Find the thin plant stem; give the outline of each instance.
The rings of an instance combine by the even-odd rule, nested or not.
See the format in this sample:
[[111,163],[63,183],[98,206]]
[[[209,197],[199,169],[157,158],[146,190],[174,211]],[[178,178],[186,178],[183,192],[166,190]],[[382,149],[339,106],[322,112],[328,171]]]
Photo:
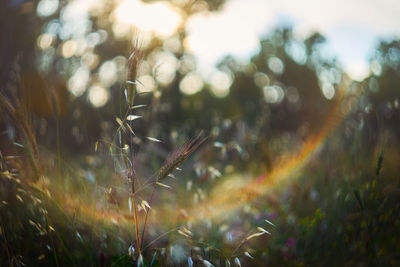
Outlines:
[[[131,187],[131,199],[134,211],[135,231],[135,232],[137,247],[139,255],[141,255],[141,245],[139,229],[139,222],[137,214],[137,210],[135,202],[135,182],[134,177],[135,179],[134,161],[133,140],[133,135],[131,131],[130,134],[130,143],[131,159],[131,163],[129,175],[129,179]],[[130,120],[129,124],[132,129],[132,122]],[[129,113],[131,114],[131,109],[129,109]]]
[[[146,228],[148,217],[149,212],[150,214],[150,208],[146,213],[144,220],[144,225],[143,225],[141,241],[142,241],[141,247],[143,248],[144,239]],[[151,208],[152,203],[152,199],[153,199],[156,187],[154,186],[152,190],[151,197],[150,195],[149,204]]]
[[175,228],[170,230],[160,235],[155,239],[148,244],[144,249],[147,249],[148,248],[154,243],[158,240],[165,236],[166,235],[179,229],[181,227],[177,227]]
[[[138,222],[137,211],[135,203],[134,196],[135,195],[131,194],[131,198],[134,211],[135,230],[136,241],[137,243],[137,247],[139,255],[141,254],[141,250],[139,234],[139,227]],[[132,187],[134,183],[132,179],[131,183],[131,187]]]
[[57,166],[58,180],[60,186],[62,181],[61,174],[61,152],[60,135],[60,130],[59,119],[57,115],[56,120],[56,130],[57,154]]
[[139,232],[139,223],[137,214],[137,210],[135,202],[135,190],[134,177],[133,172],[134,174],[133,167],[132,165],[132,169],[129,173],[129,179],[131,190],[131,199],[134,212],[135,231],[135,232],[137,247],[139,255],[141,254],[141,250]]

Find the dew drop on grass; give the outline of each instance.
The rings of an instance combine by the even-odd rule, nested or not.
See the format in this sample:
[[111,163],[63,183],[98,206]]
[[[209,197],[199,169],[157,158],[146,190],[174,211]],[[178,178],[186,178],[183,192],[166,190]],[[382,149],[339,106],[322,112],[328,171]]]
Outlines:
[[253,238],[258,237],[265,234],[264,232],[258,232],[260,233],[255,233],[247,237],[246,240],[249,240]]
[[240,260],[236,257],[234,260],[234,266],[238,267],[242,267],[241,266]]
[[16,193],[16,198],[22,203],[24,203],[22,198],[17,194]]
[[20,144],[21,143],[14,142],[13,144],[19,147],[24,148],[24,145]]
[[132,121],[140,118],[143,116],[133,115],[128,115],[126,119],[129,121]]
[[254,257],[250,255],[250,253],[246,251],[245,250],[244,255],[245,255],[250,258],[253,259],[254,259]]
[[161,140],[151,137],[146,137],[146,139],[148,139],[149,141],[156,142],[160,142],[158,143],[163,142]]
[[221,148],[225,146],[222,142],[221,142],[216,141],[216,143],[215,141],[213,145],[215,146],[213,147]]
[[83,242],[83,240],[80,234],[78,233],[80,232],[76,232],[76,234],[79,240]]
[[265,222],[273,226],[275,226],[272,222],[266,219],[264,219]]
[[156,185],[167,188],[171,188],[171,187],[165,184],[158,182],[156,182]]
[[258,230],[263,233],[270,234],[270,232],[261,227],[257,227],[257,231]]
[[130,108],[133,109],[137,109],[142,108],[147,106],[145,105],[137,105]]
[[214,266],[212,263],[206,260],[202,260],[202,262],[206,267],[210,267]]

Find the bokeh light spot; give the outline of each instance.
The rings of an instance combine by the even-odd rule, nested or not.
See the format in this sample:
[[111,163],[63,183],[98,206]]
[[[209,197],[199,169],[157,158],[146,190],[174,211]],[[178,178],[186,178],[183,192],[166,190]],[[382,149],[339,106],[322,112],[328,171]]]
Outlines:
[[333,98],[335,94],[335,90],[332,84],[330,83],[324,83],[322,87],[322,90],[324,97],[328,99],[329,100]]
[[178,61],[177,59],[172,53],[168,52],[160,52],[155,55],[156,60],[155,67],[155,73],[156,79],[159,84],[163,86],[166,86],[170,84],[174,79],[175,78]]
[[98,55],[91,53],[93,52],[88,52],[84,54],[83,54],[81,58],[81,64],[86,66],[93,70],[93,69],[97,67],[99,63],[99,59]]
[[202,90],[204,84],[202,79],[199,74],[198,74],[194,72],[190,72],[182,79],[179,85],[180,90],[183,94],[190,95],[196,94]]
[[230,90],[230,87],[233,81],[230,75],[227,73],[223,71],[216,71],[212,76],[210,81],[211,87],[211,92],[212,92],[214,96],[221,98],[225,97],[229,94]]
[[54,38],[54,36],[50,34],[45,33],[43,34],[42,34],[38,37],[37,42],[38,47],[42,50],[44,50],[48,48],[52,45]]
[[68,81],[68,90],[76,97],[78,97],[82,95],[86,90],[86,88],[90,79],[90,72],[88,68],[83,66],[79,68],[78,68],[76,72],[74,74]]
[[154,78],[150,75],[143,75],[138,78],[139,82],[139,83],[137,86],[137,92],[140,93],[155,91],[156,85]]
[[59,5],[59,1],[57,0],[41,0],[38,5],[37,8],[37,12],[38,16],[42,17],[46,17],[54,14],[57,10]]
[[61,51],[62,55],[64,58],[68,58],[72,57],[75,53],[77,49],[77,46],[75,41],[73,40],[69,40],[63,43],[65,44],[62,45],[62,49]]
[[288,42],[285,46],[285,51],[294,61],[300,65],[301,65],[305,64],[307,60],[306,49],[305,45],[301,42],[290,41],[292,42]]
[[254,79],[254,83],[260,88],[264,88],[265,86],[269,85],[270,81],[269,77],[264,73],[260,72],[256,72],[258,73],[255,73],[253,79]]
[[264,98],[267,103],[279,103],[283,100],[284,96],[284,92],[282,88],[276,85],[272,85],[274,86],[266,86],[263,88]]
[[109,98],[109,93],[107,89],[99,85],[94,85],[89,89],[89,93],[88,97],[91,104],[96,108],[104,106],[107,102]]
[[269,58],[267,63],[269,68],[273,73],[277,75],[281,75],[284,71],[284,65],[282,61],[278,58],[276,57],[273,57]]
[[380,76],[382,71],[382,68],[380,63],[375,60],[373,60],[370,65],[371,70],[374,75],[376,76]]
[[101,66],[99,70],[99,78],[101,83],[106,87],[108,87],[114,84],[117,80],[117,67],[115,62],[113,61],[105,61]]
[[288,101],[292,103],[295,103],[299,101],[299,94],[298,90],[294,87],[288,87],[286,91],[286,96]]

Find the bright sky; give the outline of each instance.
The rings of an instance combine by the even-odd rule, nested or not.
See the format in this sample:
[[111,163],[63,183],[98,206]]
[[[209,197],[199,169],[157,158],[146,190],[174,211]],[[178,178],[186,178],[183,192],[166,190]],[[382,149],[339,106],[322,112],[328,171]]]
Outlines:
[[209,69],[225,55],[229,53],[244,60],[259,50],[259,38],[267,34],[278,25],[287,24],[294,26],[295,33],[302,37],[306,37],[310,33],[316,30],[320,32],[328,39],[328,50],[332,55],[336,55],[346,71],[355,79],[361,79],[368,75],[368,58],[377,43],[378,38],[387,38],[400,37],[400,0],[354,0],[350,1],[342,0],[329,1],[309,0],[296,1],[286,0],[228,0],[221,12],[215,13],[200,14],[190,19],[187,29],[189,33],[188,44],[197,57],[200,68],[204,70]]
[[[243,60],[247,60],[259,50],[259,40],[279,25],[292,25],[297,36],[304,38],[314,31],[320,31],[327,39],[327,48],[323,51],[332,56],[337,56],[343,67],[353,79],[360,80],[369,74],[368,59],[377,43],[379,38],[400,38],[400,0],[333,0],[327,1],[311,0],[227,0],[225,5],[220,12],[210,12],[198,14],[190,18],[186,27],[188,34],[185,44],[191,49],[197,60],[201,75],[209,78],[216,73],[215,66],[225,55],[231,55]],[[180,14],[168,1],[144,3],[139,0],[117,0],[119,6],[110,16],[116,18],[113,28],[114,35],[121,38],[125,38],[129,32],[131,26],[136,25],[143,33],[154,34],[165,39],[172,35],[182,21]],[[64,40],[71,37],[79,38],[90,28],[89,15],[89,9],[101,5],[102,1],[98,0],[71,0],[61,13],[61,19],[64,23],[63,32]],[[59,5],[59,0],[41,0],[37,11],[39,16],[48,16],[54,13]],[[74,47],[75,41],[67,42],[63,46],[64,57],[75,53]],[[43,50],[52,41],[48,38],[40,38]]]

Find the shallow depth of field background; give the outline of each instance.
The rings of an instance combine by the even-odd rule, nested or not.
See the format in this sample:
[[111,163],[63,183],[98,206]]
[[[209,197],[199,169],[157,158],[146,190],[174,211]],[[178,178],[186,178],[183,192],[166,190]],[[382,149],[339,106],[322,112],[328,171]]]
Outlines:
[[[397,235],[400,229],[400,38],[398,13],[400,6],[396,1],[357,1],[320,4],[316,1],[284,2],[229,0],[176,0],[172,1],[92,0],[8,0],[0,2],[0,266],[129,266],[137,264],[139,256],[135,248],[135,227],[122,156],[109,148],[118,143],[118,120],[126,111],[125,89],[128,57],[138,42],[144,55],[138,70],[136,105],[146,105],[135,110],[133,146],[138,192],[135,196],[141,225],[148,211],[149,219],[144,240],[143,261],[146,266],[226,265],[261,266],[398,266],[400,262],[400,241]],[[158,187],[150,208],[145,205],[150,193],[148,182],[171,153],[202,130],[208,138],[203,145],[164,182],[167,187]]]

